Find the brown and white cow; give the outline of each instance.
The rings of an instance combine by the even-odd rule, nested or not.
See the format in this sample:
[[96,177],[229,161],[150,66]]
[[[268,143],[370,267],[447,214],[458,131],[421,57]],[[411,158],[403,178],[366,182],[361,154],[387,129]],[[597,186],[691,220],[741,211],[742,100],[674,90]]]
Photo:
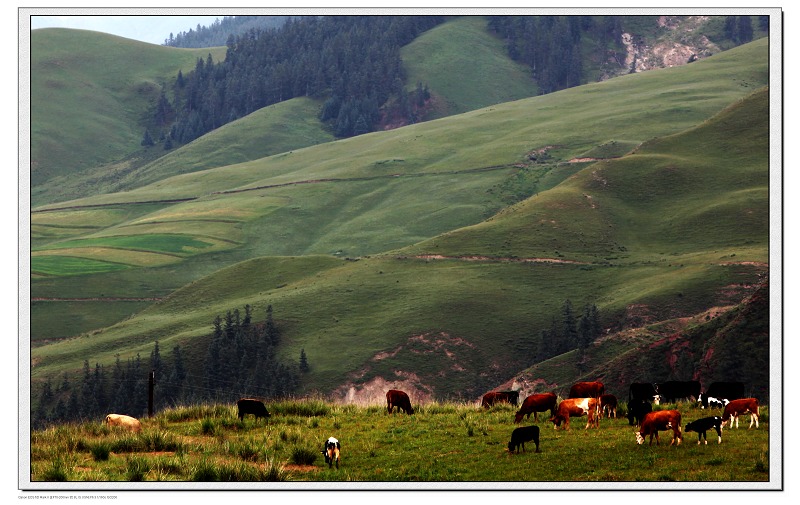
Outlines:
[[409,397],[405,392],[393,389],[386,392],[386,396],[388,413],[394,413],[394,407],[398,407],[398,411],[402,411],[409,415],[414,413]]
[[746,398],[742,399],[732,400],[725,406],[722,417],[722,427],[724,427],[727,422],[730,422],[730,426],[732,427],[735,420],[736,427],[738,430],[738,415],[750,413],[750,425],[748,429],[752,428],[754,421],[757,429],[758,428],[759,414],[759,407],[758,400],[754,398]]
[[658,446],[659,440],[658,431],[673,430],[673,438],[670,445],[678,445],[682,442],[681,425],[681,414],[676,410],[663,410],[661,411],[653,411],[646,414],[641,424],[639,431],[635,432],[637,442],[639,445],[643,444],[645,437],[650,436],[649,445],[652,445],[653,436],[656,440]]
[[605,394],[600,397],[599,409],[601,418],[606,416],[606,409],[608,412],[608,416],[610,419],[612,417],[616,418],[617,404],[617,400],[616,396],[609,394]]
[[141,432],[141,424],[139,420],[130,416],[118,414],[108,414],[105,419],[105,423],[109,426],[114,426],[121,427],[130,431],[137,433]]
[[578,382],[571,387],[568,398],[592,398],[599,399],[605,392],[603,382]]
[[551,417],[555,412],[557,400],[557,395],[553,393],[541,393],[528,396],[523,402],[520,408],[516,413],[514,423],[520,423],[525,415],[529,419],[531,414],[534,413],[535,422],[538,422],[538,412],[544,412],[550,409]]
[[515,406],[518,404],[519,391],[497,391],[495,392],[490,392],[485,394],[482,398],[481,407],[488,408],[497,403],[508,403]]
[[599,424],[598,400],[594,398],[574,398],[563,400],[559,405],[555,414],[549,420],[554,423],[554,429],[557,429],[563,422],[565,425],[565,430],[569,430],[570,417],[581,417],[586,415],[588,419],[585,428],[586,430],[591,426],[598,428]]

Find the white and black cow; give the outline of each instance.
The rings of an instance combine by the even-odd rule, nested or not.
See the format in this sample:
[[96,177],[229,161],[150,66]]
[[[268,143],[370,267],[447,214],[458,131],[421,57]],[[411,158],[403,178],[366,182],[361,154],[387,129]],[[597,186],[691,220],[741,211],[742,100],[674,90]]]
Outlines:
[[324,447],[322,452],[325,458],[325,462],[329,465],[329,468],[331,468],[335,461],[336,468],[339,468],[340,451],[341,447],[340,443],[337,439],[333,437],[329,437],[325,442]]
[[731,382],[713,382],[700,396],[699,400],[701,408],[712,407],[722,408],[730,401],[743,398],[745,397],[744,386],[742,382],[733,381]]
[[701,444],[701,439],[707,445],[706,431],[713,429],[718,433],[718,443],[722,443],[722,418],[718,416],[714,416],[710,417],[705,417],[689,423],[685,427],[685,432],[698,432],[698,445]]

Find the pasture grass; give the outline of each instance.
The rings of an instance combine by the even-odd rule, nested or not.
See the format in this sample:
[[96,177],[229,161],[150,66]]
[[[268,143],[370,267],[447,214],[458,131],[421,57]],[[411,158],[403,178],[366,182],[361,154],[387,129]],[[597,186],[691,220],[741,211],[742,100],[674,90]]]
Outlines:
[[[181,407],[161,412],[151,419],[142,419],[142,434],[126,434],[98,427],[94,422],[53,427],[31,433],[31,481],[51,481],[278,482],[324,481],[345,482],[487,482],[509,487],[549,483],[571,483],[623,483],[683,483],[694,482],[709,483],[712,488],[730,483],[769,482],[770,474],[770,447],[768,406],[761,406],[762,418],[759,429],[723,429],[723,444],[717,445],[715,434],[707,445],[698,445],[695,433],[685,433],[681,446],[670,446],[671,433],[660,432],[660,445],[636,445],[633,428],[624,417],[624,403],[616,419],[602,419],[599,429],[584,429],[585,419],[572,418],[571,430],[554,430],[546,415],[540,413],[540,453],[528,442],[525,452],[509,453],[507,449],[516,408],[503,404],[485,410],[472,403],[436,403],[415,406],[415,415],[388,414],[383,406],[329,405],[325,413],[317,413],[320,400],[312,400],[316,407],[287,406],[304,400],[282,401],[284,414],[277,406],[267,405],[273,416],[266,420],[239,422],[230,406]],[[319,453],[327,437],[334,436],[342,443],[340,468],[329,469]],[[684,422],[712,414],[686,402],[658,407],[680,409]],[[200,423],[214,423],[218,428],[211,434],[193,428]]]

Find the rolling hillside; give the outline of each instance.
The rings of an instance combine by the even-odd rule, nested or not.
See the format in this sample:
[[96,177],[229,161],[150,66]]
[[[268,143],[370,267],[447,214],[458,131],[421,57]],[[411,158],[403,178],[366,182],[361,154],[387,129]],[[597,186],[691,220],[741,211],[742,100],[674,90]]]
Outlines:
[[[137,189],[36,208],[32,213],[33,253],[32,308],[34,340],[65,336],[49,308],[66,303],[93,303],[85,318],[102,311],[109,327],[74,338],[36,345],[32,351],[34,380],[79,369],[84,359],[110,364],[116,356],[147,355],[157,339],[165,350],[180,342],[192,367],[200,367],[213,316],[250,304],[259,315],[270,304],[285,335],[279,354],[293,361],[304,348],[311,366],[302,390],[334,392],[340,397],[386,383],[399,383],[429,397],[472,397],[531,364],[542,333],[566,298],[578,305],[596,302],[608,327],[620,324],[633,307],[643,307],[657,320],[696,314],[713,306],[737,304],[768,263],[768,137],[767,40],[761,40],[684,67],[631,75],[544,96],[505,103],[443,119],[171,177]],[[148,297],[160,300],[127,318],[116,304],[143,304]],[[603,153],[611,159],[594,162]]]
[[142,117],[158,96],[162,85],[171,82],[179,70],[188,71],[194,67],[197,58],[205,58],[209,53],[216,59],[225,57],[225,49],[177,49],[154,45],[96,32],[53,28],[33,30],[31,34],[31,183],[33,200],[57,188],[44,184],[54,178],[75,177],[87,170],[123,160],[143,156],[137,152],[146,124]]

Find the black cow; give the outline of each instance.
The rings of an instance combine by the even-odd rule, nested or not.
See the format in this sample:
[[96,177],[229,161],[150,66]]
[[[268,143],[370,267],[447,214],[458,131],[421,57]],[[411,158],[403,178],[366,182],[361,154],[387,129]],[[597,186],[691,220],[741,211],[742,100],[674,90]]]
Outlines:
[[535,425],[515,428],[511,435],[511,439],[508,445],[509,452],[519,452],[519,448],[521,445],[524,453],[525,451],[525,442],[533,441],[536,446],[535,452],[539,453],[539,427]]
[[698,432],[698,444],[700,444],[702,439],[707,446],[706,432],[713,428],[718,433],[718,443],[722,443],[721,432],[722,417],[717,416],[705,417],[689,423],[685,427],[685,432]]
[[629,403],[635,400],[640,400],[648,402],[652,402],[658,393],[655,384],[651,383],[635,383],[630,383],[629,394]]
[[651,403],[643,400],[633,400],[628,403],[628,415],[629,425],[641,426],[640,425],[646,414],[652,411],[652,407]]
[[657,393],[660,397],[661,402],[672,403],[680,399],[688,399],[695,400],[699,398],[701,393],[701,385],[699,381],[669,381],[657,384]]
[[246,414],[252,414],[257,419],[261,417],[266,418],[271,417],[264,404],[264,403],[258,400],[244,398],[237,401],[238,413],[238,417],[241,421]]
[[715,404],[720,408],[728,402],[737,399],[745,398],[744,390],[745,388],[743,382],[713,382],[703,394],[702,392],[699,400],[702,408],[709,407],[709,404]]

